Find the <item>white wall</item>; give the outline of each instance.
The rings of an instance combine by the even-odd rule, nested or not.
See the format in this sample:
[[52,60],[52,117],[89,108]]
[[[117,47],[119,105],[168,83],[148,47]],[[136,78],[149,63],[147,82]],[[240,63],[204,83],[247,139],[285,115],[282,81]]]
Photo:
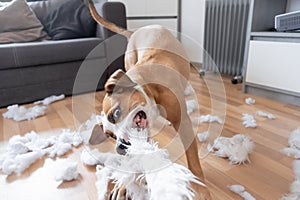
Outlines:
[[286,11],[289,12],[295,11],[299,11],[300,9],[300,1],[298,0],[288,0],[287,7]]
[[181,41],[186,49],[191,61],[196,62],[202,63],[202,54],[204,30],[205,7],[205,0],[182,0],[182,5],[181,10],[182,14],[181,17],[181,30],[182,34]]

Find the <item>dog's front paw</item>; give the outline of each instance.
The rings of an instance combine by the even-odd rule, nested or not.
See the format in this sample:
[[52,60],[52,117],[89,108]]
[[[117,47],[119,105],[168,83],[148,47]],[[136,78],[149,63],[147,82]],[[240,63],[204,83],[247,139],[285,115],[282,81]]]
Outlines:
[[120,187],[116,187],[115,185],[114,189],[111,191],[110,198],[108,199],[113,200],[127,200],[126,195],[126,190],[124,186],[123,185]]

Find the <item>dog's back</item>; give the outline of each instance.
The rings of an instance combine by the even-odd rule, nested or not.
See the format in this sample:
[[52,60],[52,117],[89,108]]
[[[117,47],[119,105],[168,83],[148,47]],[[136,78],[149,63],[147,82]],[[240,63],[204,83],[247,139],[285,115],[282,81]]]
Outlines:
[[[137,29],[131,36],[128,42],[126,53],[126,59],[130,59],[130,61],[126,60],[126,70],[130,70],[131,68],[143,65],[154,64],[158,64],[166,67],[170,67],[182,74],[187,80],[189,75],[189,62],[188,57],[182,45],[174,36],[170,31],[162,26],[158,25],[150,25]],[[134,53],[136,55],[130,55]]]

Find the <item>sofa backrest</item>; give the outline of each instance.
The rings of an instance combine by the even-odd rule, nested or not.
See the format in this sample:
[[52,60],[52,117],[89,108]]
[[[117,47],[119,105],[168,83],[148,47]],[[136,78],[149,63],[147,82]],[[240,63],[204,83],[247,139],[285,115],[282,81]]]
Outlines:
[[[55,40],[66,39],[70,39],[86,37],[94,37],[107,38],[112,36],[116,33],[109,31],[98,24],[93,20],[90,14],[88,7],[84,4],[82,0],[50,0],[46,1],[39,1],[27,2],[43,25],[46,31],[51,38]],[[126,9],[124,4],[120,2],[106,2],[104,3],[95,3],[95,6],[100,15],[105,19],[123,28],[127,28],[126,15]]]
[[84,5],[82,0],[50,0],[46,1],[41,1],[27,2],[43,25],[45,30],[51,38],[55,40],[68,39],[80,38],[89,37],[96,37],[96,23],[90,14],[88,7]]

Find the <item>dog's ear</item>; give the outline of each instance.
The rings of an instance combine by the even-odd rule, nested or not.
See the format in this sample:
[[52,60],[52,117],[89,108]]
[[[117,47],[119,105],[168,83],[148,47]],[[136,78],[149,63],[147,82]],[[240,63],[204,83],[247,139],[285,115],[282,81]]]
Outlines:
[[134,81],[131,80],[129,76],[127,76],[125,72],[119,69],[119,70],[116,71],[110,76],[105,85],[105,91],[108,93],[116,92],[120,91],[124,88],[128,88],[133,87],[137,85]]
[[107,135],[104,133],[103,129],[103,125],[101,124],[96,124],[93,129],[92,132],[91,136],[89,140],[89,143],[92,145],[100,144],[101,143],[107,139]]

